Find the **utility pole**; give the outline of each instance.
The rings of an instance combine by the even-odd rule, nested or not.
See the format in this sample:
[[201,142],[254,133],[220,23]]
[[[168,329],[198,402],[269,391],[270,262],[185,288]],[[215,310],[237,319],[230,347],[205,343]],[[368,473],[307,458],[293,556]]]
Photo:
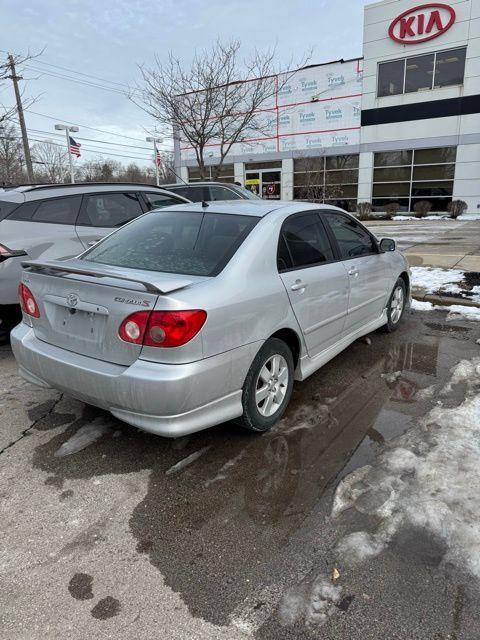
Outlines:
[[29,145],[22,104],[20,90],[19,92],[18,81],[22,79],[22,78],[16,75],[15,62],[12,54],[8,54],[8,63],[12,74],[7,78],[12,80],[14,87],[18,115],[22,138],[28,181],[32,183],[33,181],[33,171],[32,162]]

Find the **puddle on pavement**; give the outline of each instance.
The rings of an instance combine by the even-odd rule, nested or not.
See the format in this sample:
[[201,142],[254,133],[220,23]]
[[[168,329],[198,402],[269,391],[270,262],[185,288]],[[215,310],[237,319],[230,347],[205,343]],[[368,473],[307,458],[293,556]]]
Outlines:
[[[121,436],[106,435],[82,451],[63,459],[53,456],[62,443],[101,412],[89,408],[74,425],[35,451],[34,464],[49,473],[48,483],[61,489],[65,478],[90,478],[107,473],[123,474],[144,469],[151,471],[144,498],[131,513],[130,529],[137,541],[137,548],[161,572],[167,584],[182,597],[192,614],[218,624],[228,623],[230,614],[252,593],[282,580],[287,562],[307,562],[311,541],[302,537],[304,521],[315,512],[328,511],[331,492],[342,476],[372,460],[380,447],[409,428],[415,419],[429,411],[436,398],[419,399],[419,390],[448,381],[450,368],[477,348],[467,323],[428,323],[428,314],[410,314],[396,335],[372,334],[372,345],[357,342],[305,382],[295,386],[293,400],[281,424],[272,432],[260,436],[247,433],[229,423],[173,442],[134,430],[113,421]],[[291,558],[293,538],[297,557]],[[189,458],[193,461],[184,466],[179,463]],[[172,468],[180,471],[166,474]]]

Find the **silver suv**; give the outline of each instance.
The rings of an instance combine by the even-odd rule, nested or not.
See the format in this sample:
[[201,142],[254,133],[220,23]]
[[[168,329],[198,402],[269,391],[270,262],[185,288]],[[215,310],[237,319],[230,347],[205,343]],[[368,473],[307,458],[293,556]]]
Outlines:
[[211,181],[205,181],[203,182],[181,183],[162,185],[167,189],[172,192],[182,196],[193,202],[212,201],[245,200],[257,200],[261,198],[242,186],[236,183],[219,182]]
[[21,278],[21,261],[30,258],[54,259],[78,255],[91,245],[119,227],[151,209],[189,202],[186,198],[156,187],[143,184],[123,184],[89,183],[72,185],[33,185],[14,188],[0,192],[0,321],[0,340],[6,337],[10,328],[20,320],[17,289]]

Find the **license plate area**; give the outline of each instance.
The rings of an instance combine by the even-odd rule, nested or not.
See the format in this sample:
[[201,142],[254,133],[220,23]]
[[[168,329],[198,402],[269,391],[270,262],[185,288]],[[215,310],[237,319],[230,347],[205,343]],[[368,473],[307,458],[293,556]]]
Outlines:
[[97,314],[91,311],[87,311],[62,307],[57,307],[56,312],[55,325],[61,333],[70,335],[74,339],[79,339],[98,342],[104,337],[108,316]]

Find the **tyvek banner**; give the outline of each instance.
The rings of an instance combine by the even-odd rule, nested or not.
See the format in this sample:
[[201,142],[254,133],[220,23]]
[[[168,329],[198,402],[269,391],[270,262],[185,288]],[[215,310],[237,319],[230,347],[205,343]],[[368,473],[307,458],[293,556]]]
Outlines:
[[[293,76],[278,76],[278,94],[264,108],[269,110],[259,113],[254,126],[243,134],[243,139],[232,146],[228,156],[252,155],[271,152],[329,148],[334,147],[346,147],[359,144],[361,115],[362,71],[358,59],[343,63],[336,63],[308,68],[297,72]],[[181,159],[186,160],[195,159],[195,152],[182,142]],[[218,141],[212,140],[208,153],[218,154]],[[272,109],[272,103],[277,105]]]

